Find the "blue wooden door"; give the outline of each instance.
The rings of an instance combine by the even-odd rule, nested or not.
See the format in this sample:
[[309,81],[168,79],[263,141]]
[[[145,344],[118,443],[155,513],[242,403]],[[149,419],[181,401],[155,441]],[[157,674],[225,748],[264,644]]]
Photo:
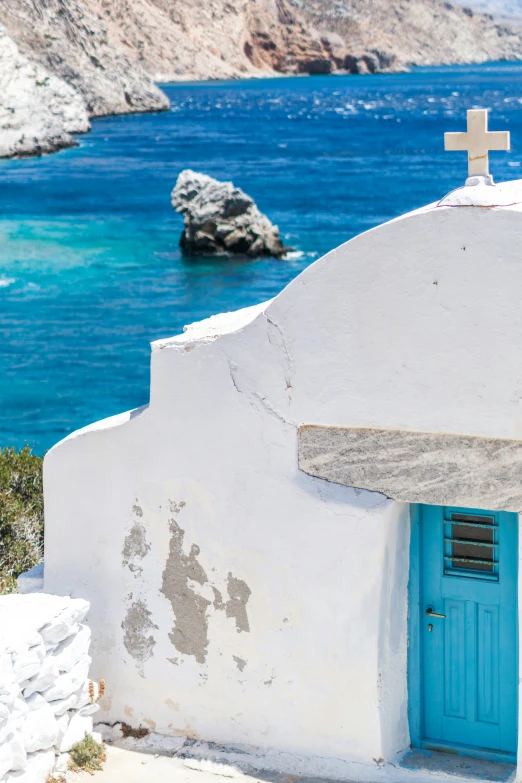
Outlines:
[[420,506],[421,577],[420,612],[424,747],[433,747],[478,750],[484,755],[506,754],[506,759],[514,760],[517,746],[518,663],[517,626],[518,514],[449,507]]

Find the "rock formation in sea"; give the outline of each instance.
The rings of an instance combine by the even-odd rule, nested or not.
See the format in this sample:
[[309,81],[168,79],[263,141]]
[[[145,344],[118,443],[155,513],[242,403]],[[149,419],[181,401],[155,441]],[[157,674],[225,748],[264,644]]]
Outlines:
[[[522,58],[522,29],[494,21],[493,17],[445,0],[211,0],[1,0],[0,5],[2,84],[12,81],[6,93],[0,95],[0,145],[5,154],[37,154],[72,144],[70,133],[86,129],[85,117],[167,109],[169,101],[154,82],[199,79],[222,79],[283,74],[371,73],[402,70],[413,64],[431,65]],[[497,4],[517,4],[518,0],[493,0]]]
[[184,228],[180,242],[181,249],[190,254],[209,255],[232,254],[246,255],[253,257],[266,255],[281,257],[291,248],[285,248],[280,238],[279,230],[264,214],[260,212],[253,199],[230,182],[221,182],[209,176],[189,170],[183,170],[179,176],[171,196],[172,207],[184,215]]

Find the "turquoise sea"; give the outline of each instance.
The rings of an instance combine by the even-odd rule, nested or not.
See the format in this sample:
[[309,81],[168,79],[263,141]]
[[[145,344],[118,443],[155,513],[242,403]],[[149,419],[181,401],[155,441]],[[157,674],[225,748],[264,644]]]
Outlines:
[[[492,169],[498,181],[517,178],[522,160],[522,64],[492,64],[484,66],[417,70],[409,74],[362,77],[316,77],[164,86],[172,102],[172,112],[97,120],[77,148],[39,159],[0,162],[0,444],[21,446],[28,443],[40,454],[77,427],[147,402],[149,389],[149,341],[179,333],[184,325],[214,313],[240,308],[274,296],[296,275],[318,257],[359,232],[440,197],[462,183],[466,175],[466,155],[443,153],[443,131],[465,129],[465,110],[474,107],[491,108],[491,128],[512,130],[514,152],[492,154]],[[281,229],[286,242],[295,249],[288,260],[205,260],[181,257],[178,245],[183,220],[170,207],[170,192],[180,171],[188,167],[234,183],[246,190]]]

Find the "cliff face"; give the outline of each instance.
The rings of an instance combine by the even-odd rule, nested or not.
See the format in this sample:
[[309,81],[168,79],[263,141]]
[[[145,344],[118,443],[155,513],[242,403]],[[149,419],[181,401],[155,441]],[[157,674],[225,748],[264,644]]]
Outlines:
[[411,64],[460,63],[499,59],[522,59],[522,30],[493,22],[492,18],[442,0],[1,0],[0,13],[0,156],[44,153],[74,143],[69,133],[86,131],[89,116],[167,109],[169,101],[153,82],[198,79],[222,79],[290,73],[328,73],[338,70],[360,73],[402,69]]
[[67,83],[81,96],[90,115],[97,116],[106,114],[165,109],[168,105],[166,98],[154,84],[150,76],[139,64],[136,52],[129,56],[122,50],[111,45],[105,21],[90,10],[89,3],[81,0],[4,0],[0,5],[0,20],[17,44],[21,53]]
[[496,19],[510,23],[522,24],[522,0],[457,0],[460,4],[469,6],[480,12],[493,15]]
[[0,24],[0,157],[40,154],[73,145],[74,141],[70,134],[85,132],[90,128],[86,107],[79,94],[65,82],[34,62],[30,62],[18,49]]
[[469,8],[458,4],[436,0],[425,0],[414,2],[409,0],[338,0],[290,0],[307,21],[318,28],[335,31],[343,40],[348,49],[355,55],[367,51],[386,54],[395,58],[399,65],[426,65],[483,62],[489,60],[522,59],[522,31],[516,27],[497,23],[490,16],[476,12]]

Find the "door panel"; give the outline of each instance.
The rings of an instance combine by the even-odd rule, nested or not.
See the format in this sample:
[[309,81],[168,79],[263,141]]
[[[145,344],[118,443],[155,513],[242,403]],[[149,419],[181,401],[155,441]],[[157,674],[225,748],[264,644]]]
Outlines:
[[447,618],[443,625],[444,631],[444,685],[445,689],[444,716],[466,718],[466,682],[465,667],[466,657],[465,644],[466,640],[465,633],[465,601],[451,601],[445,600],[444,609]]
[[477,668],[478,676],[477,699],[477,710],[478,720],[496,724],[499,724],[499,712],[498,708],[499,698],[499,649],[497,641],[499,637],[499,608],[495,606],[478,605],[477,628]]
[[425,744],[441,742],[453,745],[511,754],[516,754],[518,686],[517,624],[518,515],[505,512],[495,512],[446,507],[420,506],[421,585],[420,610],[423,717],[422,725]]

